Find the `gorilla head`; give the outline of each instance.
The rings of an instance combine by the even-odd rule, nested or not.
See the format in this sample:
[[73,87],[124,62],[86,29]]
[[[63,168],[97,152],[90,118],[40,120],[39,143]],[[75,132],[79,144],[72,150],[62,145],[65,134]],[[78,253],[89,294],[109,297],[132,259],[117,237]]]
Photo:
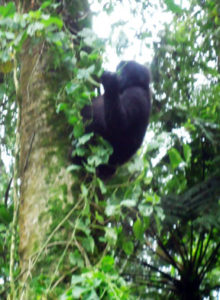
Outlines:
[[149,88],[150,78],[150,74],[148,69],[144,66],[139,64],[134,61],[121,61],[116,70],[118,74],[118,77],[120,85],[119,89],[120,89],[121,92],[127,88],[137,86],[144,88],[142,89],[147,89]]

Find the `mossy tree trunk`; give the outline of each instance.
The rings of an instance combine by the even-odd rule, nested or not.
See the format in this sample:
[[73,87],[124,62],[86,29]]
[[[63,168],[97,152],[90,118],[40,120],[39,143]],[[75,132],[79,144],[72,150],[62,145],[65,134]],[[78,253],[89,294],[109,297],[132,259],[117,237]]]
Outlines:
[[[49,225],[53,217],[48,211],[49,206],[47,202],[54,197],[62,201],[64,197],[63,188],[58,187],[65,185],[68,191],[71,184],[71,179],[66,170],[68,155],[69,142],[68,137],[69,133],[66,120],[55,112],[54,92],[55,93],[58,79],[48,72],[48,63],[47,50],[44,43],[34,47],[30,46],[30,42],[26,42],[21,59],[21,72],[20,85],[21,89],[20,124],[20,148],[19,173],[21,181],[20,196],[19,226],[20,228],[20,251],[22,267],[22,271],[26,270],[30,264],[30,257],[34,251],[39,250],[45,237]],[[70,193],[66,193],[65,197],[73,198]]]
[[[73,223],[75,218],[72,214],[76,208],[78,199],[73,195],[72,191],[74,184],[72,177],[66,170],[69,163],[68,154],[70,146],[69,135],[71,130],[64,115],[56,113],[55,98],[59,90],[60,84],[65,77],[65,70],[55,71],[51,63],[50,49],[46,42],[35,44],[29,39],[23,47],[20,59],[20,79],[19,83],[20,95],[19,107],[20,121],[18,130],[20,138],[19,163],[20,194],[19,209],[19,235],[20,239],[19,250],[21,273],[21,286],[19,299],[35,299],[36,295],[31,286],[31,278],[42,278],[46,277],[52,280],[44,285],[48,288],[59,285],[57,280],[64,270],[68,273],[68,267],[59,267],[62,251],[52,250],[52,243],[56,246],[63,243],[66,250],[65,242],[71,234],[71,227],[64,232],[63,225],[71,215]],[[25,10],[36,9],[33,1],[27,2]],[[65,218],[58,218],[58,213],[66,210]]]

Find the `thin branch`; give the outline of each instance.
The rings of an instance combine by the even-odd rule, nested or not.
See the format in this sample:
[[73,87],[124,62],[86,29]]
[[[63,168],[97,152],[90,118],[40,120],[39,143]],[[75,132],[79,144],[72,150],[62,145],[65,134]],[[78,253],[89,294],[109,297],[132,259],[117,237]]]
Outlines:
[[25,291],[26,283],[28,279],[29,276],[31,276],[31,270],[36,264],[40,256],[46,248],[52,238],[55,234],[71,215],[77,208],[82,201],[80,198],[76,204],[63,219],[56,227],[49,236],[45,242],[42,247],[38,252],[35,259],[32,260],[34,261],[29,260],[29,266],[26,272],[27,272],[26,277],[24,281],[21,293],[21,295],[23,295]]
[[[155,279],[146,275],[137,275],[133,273],[123,273],[122,275],[123,277],[128,276],[134,278],[134,282],[138,284],[139,286],[141,285],[153,287],[159,289],[157,288],[161,288],[164,290],[174,291],[175,289],[174,285],[169,283],[168,281],[162,280],[158,280],[157,277]],[[140,278],[140,279],[138,278],[139,276]]]
[[9,182],[5,193],[4,199],[5,199],[4,203],[6,208],[7,208],[8,198],[11,185],[13,177],[12,177]]
[[18,95],[19,89],[19,82],[17,76],[17,67],[18,69],[17,65],[16,52],[15,50],[14,53],[14,62],[13,73],[13,77],[15,89],[16,95]]
[[179,272],[181,271],[179,267],[173,258],[169,253],[163,243],[160,239],[159,237],[154,230],[153,228],[153,230],[155,235],[158,243],[159,245],[165,253],[170,260],[170,262]]
[[179,236],[179,239],[177,239],[174,232],[172,234],[174,241],[174,247],[179,254],[184,264],[185,261],[187,261],[187,250],[185,254],[185,246],[183,246],[184,244],[183,245],[182,240]]
[[193,223],[191,220],[190,229],[190,262],[192,262],[193,257],[192,256],[193,242]]
[[213,229],[214,228],[211,228],[208,238],[208,240],[207,240],[203,253],[201,250],[200,252],[201,254],[198,259],[197,266],[197,272],[199,268],[199,267],[201,264],[201,263],[207,252],[208,248],[209,245],[211,240]]
[[167,257],[166,253],[164,253],[162,249],[158,250],[155,251],[152,247],[153,246],[149,243],[151,242],[146,241],[146,243],[145,243],[153,254],[158,256],[159,258],[170,264],[171,263],[169,257]]
[[181,232],[177,226],[176,231],[177,233],[181,244],[185,255],[186,259],[188,258],[188,250],[186,246],[183,242],[182,240],[182,236]]
[[197,244],[195,253],[192,260],[192,264],[194,265],[196,261],[197,257],[197,254],[200,248],[200,252],[201,250],[201,245],[200,247],[201,243],[203,243],[204,236],[204,232],[202,232],[199,234],[199,238]]
[[60,282],[62,282],[64,278],[68,275],[73,273],[74,272],[79,268],[77,267],[73,267],[71,270],[66,272],[61,276],[60,277],[54,284],[50,290],[50,292],[54,290]]
[[201,281],[202,281],[205,275],[211,267],[213,263],[214,263],[216,259],[218,254],[218,250],[220,249],[220,244],[219,242],[215,248],[207,261],[203,267],[199,275]]
[[[18,217],[19,205],[20,207],[19,189],[17,180],[19,176],[18,174],[19,164],[19,156],[20,136],[19,132],[20,120],[20,110],[18,105],[18,116],[16,124],[16,131],[15,152],[15,161],[13,175],[14,173],[13,180],[13,197],[14,207],[12,225],[11,237],[10,254],[10,261],[9,272],[10,282],[11,296],[11,300],[14,300],[16,296],[14,272],[15,257],[16,239],[17,229]],[[16,58],[15,61],[16,63]]]
[[49,242],[57,231],[58,231],[63,224],[68,220],[71,215],[77,208],[82,201],[82,199],[80,199],[76,204],[63,219],[56,227],[53,231],[49,236],[39,252],[33,263],[33,267],[35,265],[39,258],[42,253],[47,246]]
[[168,274],[162,271],[156,267],[152,265],[142,261],[141,263],[140,261],[140,263],[149,268],[155,271],[160,273],[163,277],[168,279],[170,281],[174,283],[177,281],[176,279],[172,277]]

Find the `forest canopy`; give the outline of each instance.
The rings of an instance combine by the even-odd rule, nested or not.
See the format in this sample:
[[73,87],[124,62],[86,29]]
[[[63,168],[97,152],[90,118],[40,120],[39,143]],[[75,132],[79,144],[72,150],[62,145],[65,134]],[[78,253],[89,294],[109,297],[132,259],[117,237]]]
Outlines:
[[[18,0],[14,1],[1,1],[0,14],[0,299],[193,299],[218,299],[220,292],[220,53],[220,4],[218,0],[161,1],[127,0],[67,1],[27,1]],[[105,181],[97,176],[96,168],[109,160],[113,148],[104,139],[92,133],[86,133],[81,113],[83,108],[102,92],[100,78],[104,70],[114,71],[118,61],[132,59],[146,65],[151,71],[152,108],[149,126],[142,147],[127,163],[119,167],[113,177]],[[70,160],[71,155],[81,157],[83,162],[79,165]]]

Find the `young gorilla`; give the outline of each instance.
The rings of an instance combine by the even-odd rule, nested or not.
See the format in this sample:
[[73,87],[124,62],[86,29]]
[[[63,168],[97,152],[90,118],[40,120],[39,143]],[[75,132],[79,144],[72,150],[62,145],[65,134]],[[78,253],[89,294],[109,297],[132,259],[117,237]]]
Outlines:
[[118,65],[116,73],[104,72],[101,78],[101,81],[104,87],[105,94],[94,99],[91,106],[87,106],[82,110],[82,114],[84,121],[92,120],[90,124],[86,128],[86,132],[94,132],[100,135],[112,145],[113,149],[113,154],[110,156],[108,165],[101,165],[98,169],[98,175],[103,178],[106,178],[110,176],[115,172],[117,165],[121,165],[131,158],[131,157],[141,145],[148,125],[151,107],[149,81],[150,83],[150,75],[147,68],[133,61],[123,61]]

